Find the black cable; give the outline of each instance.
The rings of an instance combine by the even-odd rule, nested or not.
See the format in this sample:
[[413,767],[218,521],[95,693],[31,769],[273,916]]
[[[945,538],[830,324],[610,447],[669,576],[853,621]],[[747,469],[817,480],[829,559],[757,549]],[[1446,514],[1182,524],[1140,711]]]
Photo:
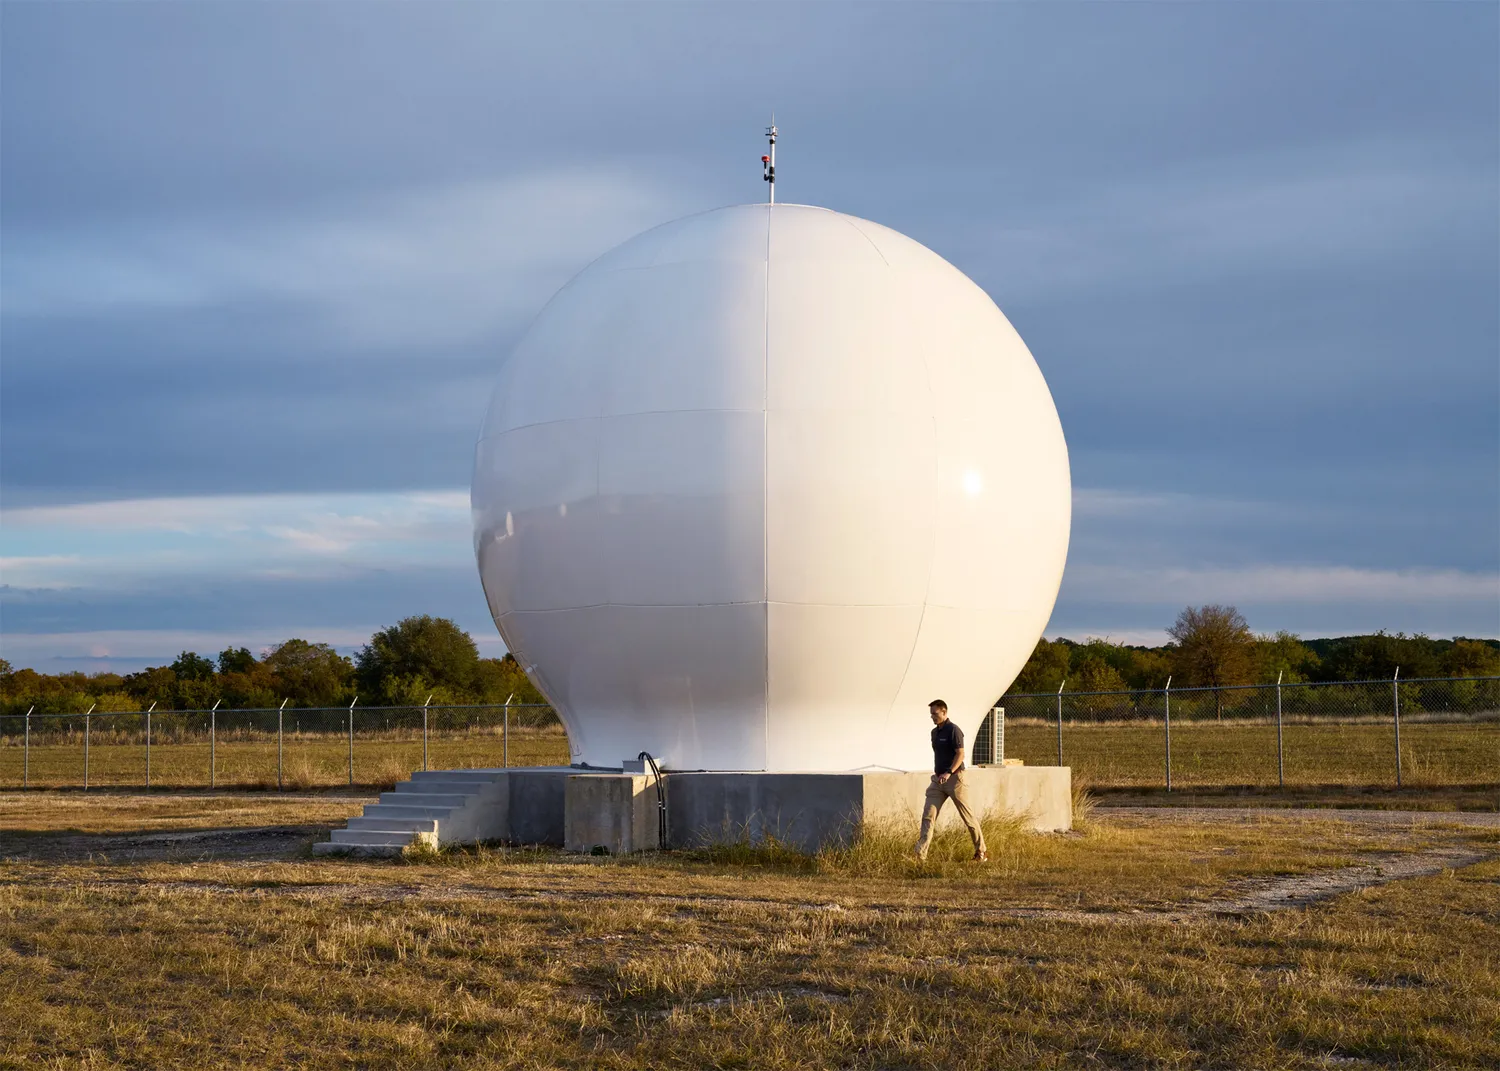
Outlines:
[[648,763],[654,776],[658,802],[658,825],[659,849],[665,850],[667,846],[667,836],[668,822],[667,801],[662,774],[656,761],[648,752],[642,751],[638,756],[638,760],[642,760]]

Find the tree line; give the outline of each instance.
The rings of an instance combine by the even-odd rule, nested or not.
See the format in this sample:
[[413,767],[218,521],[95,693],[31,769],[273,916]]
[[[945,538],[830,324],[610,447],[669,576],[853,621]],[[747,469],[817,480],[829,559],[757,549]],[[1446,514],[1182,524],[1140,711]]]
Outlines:
[[1289,631],[1257,635],[1234,606],[1210,605],[1185,608],[1167,630],[1171,642],[1157,647],[1120,644],[1093,637],[1081,643],[1062,637],[1041,640],[1011,687],[1009,694],[1055,692],[1064,681],[1069,692],[1101,692],[1163,688],[1170,677],[1175,686],[1226,686],[1277,682],[1278,676],[1286,683],[1391,679],[1399,666],[1402,678],[1500,676],[1500,640],[1464,638],[1440,639],[1381,631],[1373,634],[1304,640]]
[[[45,674],[0,662],[0,714],[45,713],[119,712],[207,709],[220,701],[225,708],[321,707],[344,706],[356,698],[364,706],[396,706],[461,703],[545,703],[514,657],[481,658],[472,638],[449,618],[412,616],[374,634],[351,660],[327,645],[294,638],[255,654],[245,647],[228,648],[211,657],[185,650],[170,665],[146,668],[137,673]],[[1099,638],[1040,640],[1009,693],[1054,692],[1066,680],[1069,692],[1103,692],[1163,688],[1169,676],[1176,686],[1216,686],[1284,682],[1390,679],[1399,665],[1403,678],[1500,676],[1500,641],[1468,638],[1441,639],[1385,633],[1305,641],[1288,631],[1258,636],[1233,606],[1186,607],[1168,631],[1172,641],[1159,647],[1116,644]]]
[[0,714],[22,714],[33,705],[37,713],[81,713],[93,706],[96,712],[136,712],[154,705],[156,710],[208,709],[218,702],[230,709],[289,707],[346,706],[356,698],[364,706],[392,706],[461,703],[545,703],[514,657],[481,658],[473,639],[450,619],[422,615],[407,618],[374,634],[352,659],[328,646],[295,637],[256,654],[244,647],[224,649],[215,658],[184,650],[170,665],[150,667],[135,673],[67,673],[51,675],[12,667],[0,659]]

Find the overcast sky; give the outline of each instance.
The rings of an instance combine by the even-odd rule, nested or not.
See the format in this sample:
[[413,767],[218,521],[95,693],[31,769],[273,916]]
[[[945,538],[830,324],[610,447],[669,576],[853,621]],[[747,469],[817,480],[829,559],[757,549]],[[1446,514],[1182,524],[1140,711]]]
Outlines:
[[1077,507],[1067,576],[1048,633],[1154,642],[1185,603],[1234,602],[1258,631],[1500,633],[1500,5],[1484,4],[586,6],[582,5],[1,4],[0,25],[0,655],[44,670],[124,668],[298,635],[348,649],[408,613],[451,615],[498,654],[472,559],[467,504],[472,448],[499,362],[546,298],[589,260],[641,229],[694,211],[763,198],[761,132],[773,109],[780,129],[778,196],[879,220],[930,246],[985,287],[1027,340],[1054,392],[1070,447]]

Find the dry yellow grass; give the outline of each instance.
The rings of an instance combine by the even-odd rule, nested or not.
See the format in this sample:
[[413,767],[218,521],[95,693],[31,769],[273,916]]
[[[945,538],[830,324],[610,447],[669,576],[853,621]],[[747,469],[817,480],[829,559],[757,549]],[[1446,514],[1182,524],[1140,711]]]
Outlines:
[[[1285,725],[1283,744],[1286,785],[1296,787],[1315,785],[1395,785],[1394,731],[1390,722]],[[1276,726],[1262,722],[1190,722],[1172,725],[1172,778],[1177,789],[1224,785],[1273,786],[1278,784]],[[1403,783],[1410,786],[1494,785],[1500,782],[1500,722],[1428,723],[1414,721],[1402,726]],[[1161,723],[1091,725],[1064,721],[1063,761],[1096,785],[1145,787],[1165,784],[1165,739]],[[1036,766],[1057,763],[1056,726],[1029,721],[1006,724],[1006,754]]]
[[1307,808],[1448,812],[1462,811],[1494,813],[1500,810],[1500,785],[1452,786],[1409,786],[1402,789],[1327,785],[1280,790],[1274,787],[1184,788],[1168,793],[1160,788],[1126,788],[1094,786],[1090,789],[1098,804],[1105,807],[1150,805],[1154,807]]
[[[1392,726],[1364,722],[1341,724],[1289,724],[1285,730],[1285,773],[1287,786],[1392,786],[1395,774]],[[1275,727],[1265,723],[1185,723],[1173,727],[1173,784],[1180,790],[1218,786],[1274,786],[1278,783]],[[1492,791],[1500,782],[1500,721],[1462,724],[1413,722],[1403,726],[1403,783],[1414,789],[1457,788]],[[1064,760],[1078,776],[1100,786],[1150,788],[1164,785],[1164,742],[1161,724],[1092,724],[1068,722],[1064,729]],[[283,758],[283,783],[292,788],[332,787],[349,783],[348,742],[337,735],[287,735]],[[422,739],[412,732],[360,732],[355,741],[354,785],[389,785],[422,767]],[[238,732],[222,734],[216,749],[216,781],[219,787],[262,787],[276,784],[275,734]],[[93,786],[142,786],[147,770],[143,735],[99,733],[90,748],[89,781]],[[205,737],[175,743],[163,736],[152,747],[152,784],[159,787],[208,787],[210,749]],[[84,782],[82,738],[38,737],[32,745],[29,780],[36,787],[78,787]],[[435,734],[430,741],[430,764],[434,769],[502,765],[505,745],[499,734],[488,730],[468,735]],[[567,740],[561,728],[517,727],[511,730],[510,765],[545,765],[569,762]],[[1057,762],[1055,727],[1031,721],[1016,721],[1007,726],[1006,753],[1036,766]],[[0,749],[0,789],[20,786],[23,776],[22,748],[14,735]]]
[[23,793],[0,793],[0,852],[6,851],[7,841],[21,837],[40,837],[59,833],[120,834],[147,831],[183,831],[255,826],[290,825],[316,827],[340,822],[360,813],[363,805],[378,798],[365,792],[357,795],[289,795],[269,793],[183,794],[149,794],[103,792],[89,795],[67,792],[40,791]]
[[[482,849],[415,862],[187,857],[124,861],[109,846],[143,823],[193,824],[181,803],[149,799],[135,827],[123,802],[84,855],[48,856],[48,838],[79,827],[90,801],[71,793],[0,799],[0,966],[0,1066],[7,1067],[972,1067],[1489,1067],[1500,1063],[1500,865],[1493,862],[1339,898],[1301,912],[1170,925],[1132,920],[1133,909],[1212,896],[1248,879],[1341,866],[1371,851],[1414,851],[1449,842],[1500,855],[1496,831],[1453,828],[1441,817],[1373,827],[1298,814],[1200,824],[1172,815],[1098,815],[1076,836],[1036,836],[997,824],[991,867],[939,859],[924,867],[893,858],[830,857],[811,866],[767,852],[600,858]],[[230,807],[240,825],[264,824],[291,800],[237,796]],[[1015,906],[1111,912],[1111,923],[1009,917]],[[221,823],[215,797],[185,797],[201,804],[200,827]]]
[[[334,735],[311,737],[288,735],[282,750],[282,783],[291,790],[349,785],[348,739]],[[0,788],[20,788],[24,775],[34,787],[82,787],[85,775],[81,740],[64,743],[32,744],[28,771],[24,770],[21,746],[0,747]],[[221,739],[214,750],[215,776],[217,787],[265,788],[277,784],[277,757],[275,735],[242,736]],[[354,751],[354,787],[390,786],[423,767],[421,736],[390,737],[356,736]],[[162,789],[210,786],[210,748],[206,739],[189,743],[153,743],[151,759],[151,784]],[[147,763],[142,740],[127,743],[93,742],[89,750],[88,783],[93,787],[143,787]],[[505,745],[499,734],[483,733],[468,737],[436,737],[429,743],[429,765],[434,769],[497,767],[504,763]],[[514,728],[510,736],[509,761],[512,766],[566,764],[569,760],[567,740],[561,729]]]

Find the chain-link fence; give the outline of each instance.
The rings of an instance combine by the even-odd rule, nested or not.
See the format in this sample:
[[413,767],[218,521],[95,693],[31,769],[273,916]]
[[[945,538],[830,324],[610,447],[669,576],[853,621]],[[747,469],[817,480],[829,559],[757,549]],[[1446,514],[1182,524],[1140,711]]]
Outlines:
[[292,789],[341,786],[374,787],[402,781],[415,770],[567,764],[570,752],[562,726],[551,706],[515,703],[504,705],[372,707],[61,713],[0,716],[0,789],[119,787]]
[[1500,677],[1402,680],[1391,680],[1077,693],[1061,688],[1055,693],[1006,695],[999,704],[1004,710],[1004,754],[1034,765],[1066,765],[1095,785],[1179,788],[1221,786],[1493,786],[1500,782]]
[[[972,759],[977,764],[1017,757],[1029,765],[1067,765],[1093,785],[1151,787],[1382,785],[1485,786],[1500,784],[1500,677],[1165,689],[1097,693],[1059,692],[1004,696],[1002,717],[987,716],[975,735]],[[39,714],[0,716],[0,788],[175,787],[299,788],[390,785],[417,770],[568,763],[568,740],[549,705],[502,705]]]

